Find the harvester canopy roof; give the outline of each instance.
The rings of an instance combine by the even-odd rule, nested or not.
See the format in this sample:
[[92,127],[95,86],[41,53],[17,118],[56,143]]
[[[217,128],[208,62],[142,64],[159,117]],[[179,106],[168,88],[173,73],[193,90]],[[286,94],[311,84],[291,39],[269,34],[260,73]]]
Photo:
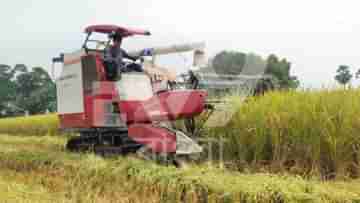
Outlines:
[[95,32],[106,34],[110,34],[114,32],[118,33],[119,34],[123,37],[128,37],[134,35],[150,35],[150,32],[146,30],[134,29],[133,29],[122,27],[115,25],[94,25],[87,27],[85,30],[86,33],[90,33]]

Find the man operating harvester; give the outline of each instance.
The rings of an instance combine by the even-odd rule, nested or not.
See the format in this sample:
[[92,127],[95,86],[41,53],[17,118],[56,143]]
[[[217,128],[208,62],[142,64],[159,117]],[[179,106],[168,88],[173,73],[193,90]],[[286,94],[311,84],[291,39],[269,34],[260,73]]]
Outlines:
[[[115,33],[111,35],[112,41],[111,45],[105,49],[104,61],[107,71],[109,80],[116,80],[118,73],[131,72],[144,72],[148,74],[152,79],[158,80],[158,79],[162,80],[171,81],[175,80],[176,76],[172,73],[170,73],[167,69],[154,66],[154,64],[151,65],[146,62],[143,67],[135,61],[140,60],[144,63],[142,56],[133,56],[129,54],[123,49],[121,48],[122,42],[122,37],[119,33]],[[134,62],[131,63],[124,61],[124,59],[128,59]],[[150,50],[145,50],[142,52],[149,51]]]
[[[112,45],[111,45],[105,49],[104,60],[108,69],[109,73],[110,72],[109,76],[111,77],[115,77],[117,72],[133,72],[131,71],[139,72],[143,72],[142,66],[134,62],[136,61],[142,58],[139,56],[132,56],[128,54],[125,50],[121,48],[122,41],[122,37],[119,33],[115,33],[111,35],[112,41]],[[133,63],[128,63],[124,61],[124,59],[128,59],[132,61],[133,61]]]

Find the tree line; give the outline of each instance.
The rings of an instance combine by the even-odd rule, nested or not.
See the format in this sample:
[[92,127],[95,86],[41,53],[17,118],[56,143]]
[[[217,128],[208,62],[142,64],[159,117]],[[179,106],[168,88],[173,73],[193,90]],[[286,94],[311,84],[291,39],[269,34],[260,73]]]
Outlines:
[[271,75],[276,81],[281,89],[292,89],[297,88],[300,84],[300,82],[296,76],[291,75],[291,63],[285,58],[281,58],[274,54],[269,55],[265,60],[262,57],[252,53],[248,54],[242,52],[230,51],[223,51],[215,55],[211,60],[211,66],[217,74],[245,74],[249,75],[256,74],[264,74]]
[[[49,75],[48,72],[41,67],[28,68],[25,64],[18,64],[12,67],[4,64],[0,64],[0,117],[5,117],[25,115],[42,114],[48,112],[56,112],[56,85]],[[287,89],[291,88],[295,88],[299,86],[299,80],[290,74],[291,64],[287,59],[279,57],[275,55],[271,55],[265,60],[261,57],[255,54],[246,54],[241,52],[229,51],[222,51],[213,57],[211,60],[212,65],[216,72],[222,74],[238,74],[245,71],[248,74],[253,74],[250,72],[257,69],[255,68],[265,66],[263,73],[271,75],[277,80],[281,88]],[[246,71],[244,67],[250,64],[251,68]]]

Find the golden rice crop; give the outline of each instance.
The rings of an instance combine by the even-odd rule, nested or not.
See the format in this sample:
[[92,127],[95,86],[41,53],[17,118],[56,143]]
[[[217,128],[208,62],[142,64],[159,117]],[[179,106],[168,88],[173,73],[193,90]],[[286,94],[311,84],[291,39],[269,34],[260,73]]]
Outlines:
[[9,118],[3,119],[0,120],[0,134],[23,135],[37,135],[41,136],[46,135],[56,135],[58,132],[59,125],[59,121],[57,115],[55,114],[50,114],[48,115],[44,115],[24,117]]
[[360,90],[349,90],[294,91],[269,93],[262,97],[251,98],[246,102],[239,102],[236,97],[231,98],[231,108],[236,109],[229,122],[221,127],[208,129],[208,136],[226,138],[224,149],[225,159],[235,161],[240,164],[259,165],[266,165],[274,170],[289,170],[303,175],[320,174],[324,177],[331,178],[338,176],[355,176],[359,175],[360,113]]

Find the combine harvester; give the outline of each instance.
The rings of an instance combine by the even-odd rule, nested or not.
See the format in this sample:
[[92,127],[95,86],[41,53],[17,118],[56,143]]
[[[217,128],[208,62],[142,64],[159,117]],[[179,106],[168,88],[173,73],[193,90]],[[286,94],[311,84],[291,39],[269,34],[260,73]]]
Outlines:
[[[150,35],[150,32],[143,30],[135,30],[113,25],[94,25],[84,29],[87,36],[81,50],[73,53],[61,54],[59,58],[54,58],[53,62],[63,62],[62,72],[57,80],[57,95],[58,113],[61,129],[78,132],[80,136],[71,138],[65,147],[71,151],[93,151],[99,154],[116,154],[139,153],[144,155],[164,159],[168,163],[180,165],[183,158],[202,152],[202,147],[195,141],[183,132],[171,127],[170,122],[178,120],[187,120],[187,127],[191,133],[195,127],[194,118],[204,112],[213,110],[213,106],[207,102],[208,95],[206,90],[198,89],[199,81],[193,72],[189,72],[188,77],[180,83],[176,82],[176,76],[166,69],[155,66],[156,56],[181,52],[194,51],[194,57],[193,66],[200,67],[205,61],[204,53],[205,43],[195,43],[164,47],[153,48],[130,52],[131,55],[144,56],[137,63],[142,65],[144,72],[114,72],[109,70],[104,60],[104,51],[106,47],[110,46],[111,38],[107,37],[106,41],[100,41],[92,39],[93,35],[99,34],[109,36],[115,33],[125,38],[137,35]],[[95,42],[95,48],[89,47]],[[145,57],[152,58],[144,61]]]

